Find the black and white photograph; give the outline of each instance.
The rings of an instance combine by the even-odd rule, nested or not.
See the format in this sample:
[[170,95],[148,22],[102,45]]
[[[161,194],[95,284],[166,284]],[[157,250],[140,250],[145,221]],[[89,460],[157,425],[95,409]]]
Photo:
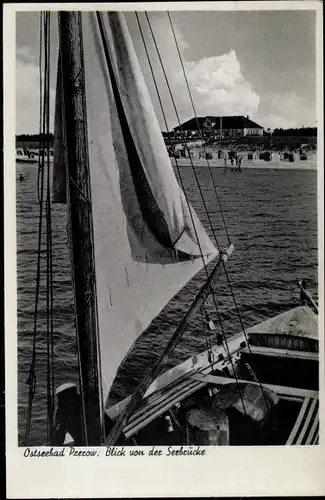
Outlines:
[[16,193],[10,220],[15,220],[15,245],[8,258],[15,262],[16,318],[16,365],[9,369],[16,372],[15,410],[17,417],[16,444],[26,457],[57,457],[104,448],[106,456],[142,455],[149,450],[158,455],[193,457],[227,447],[244,450],[319,447],[321,431],[319,412],[323,376],[318,355],[323,347],[323,305],[320,220],[323,171],[318,56],[316,2],[304,2],[306,7],[294,9],[289,1],[268,10],[258,1],[253,8],[235,8],[232,2],[221,2],[218,9],[186,6],[153,8],[154,4],[93,7],[82,3],[79,8],[40,4],[14,11],[15,25],[14,69],[15,73],[13,122],[7,143],[14,146],[15,159],[4,167]]

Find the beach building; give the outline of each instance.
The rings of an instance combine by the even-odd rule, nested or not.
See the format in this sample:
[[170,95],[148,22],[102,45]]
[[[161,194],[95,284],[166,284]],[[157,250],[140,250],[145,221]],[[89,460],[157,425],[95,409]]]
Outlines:
[[250,119],[249,116],[224,116],[220,117],[214,116],[208,116],[204,117],[195,117],[174,128],[174,134],[177,136],[199,136],[201,131],[205,136],[216,137],[257,136],[262,136],[264,128],[260,125]]

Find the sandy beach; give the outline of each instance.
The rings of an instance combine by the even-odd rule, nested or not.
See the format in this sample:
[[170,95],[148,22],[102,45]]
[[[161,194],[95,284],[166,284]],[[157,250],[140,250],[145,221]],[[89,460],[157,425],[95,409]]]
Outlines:
[[[241,169],[262,169],[307,170],[317,170],[317,158],[315,154],[306,160],[298,160],[291,163],[287,161],[282,161],[277,158],[267,161],[261,160],[259,159],[247,160],[247,158],[243,158]],[[236,167],[231,165],[230,160],[227,160],[227,166],[226,168],[223,159],[212,159],[208,160],[204,159],[193,158],[192,162],[195,167],[207,167],[209,161],[209,165],[214,168],[225,168],[230,171],[236,171]],[[191,167],[191,161],[187,158],[179,158],[176,160],[171,157],[172,165],[176,167],[176,161],[179,166],[186,167],[186,166]]]

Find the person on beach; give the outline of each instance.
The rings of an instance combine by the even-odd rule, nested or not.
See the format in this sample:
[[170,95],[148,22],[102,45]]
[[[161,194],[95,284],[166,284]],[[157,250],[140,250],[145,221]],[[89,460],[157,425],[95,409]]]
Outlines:
[[236,167],[236,171],[240,170],[239,169],[239,157],[236,153],[235,157]]
[[223,157],[224,159],[224,173],[223,171],[224,175],[227,171],[227,154],[226,151]]

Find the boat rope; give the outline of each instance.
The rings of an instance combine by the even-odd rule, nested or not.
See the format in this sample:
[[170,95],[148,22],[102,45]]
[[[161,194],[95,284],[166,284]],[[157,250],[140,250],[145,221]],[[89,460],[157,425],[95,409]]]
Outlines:
[[215,291],[212,289],[211,291],[212,295],[220,326],[222,334],[223,339],[225,344],[225,348],[227,355],[228,358],[231,364],[238,392],[240,397],[244,412],[245,416],[247,415],[247,414],[243,398],[241,389],[240,388],[240,384],[237,376],[236,369],[229,347],[226,334],[223,325],[216,297]]
[[[179,116],[176,105],[167,76],[157,43],[151,26],[150,20],[147,13],[145,12],[146,17],[149,27],[150,31],[156,50],[164,76],[174,108],[178,121],[181,127],[181,122]],[[217,313],[224,341],[225,350],[230,359],[232,365],[237,387],[242,403],[245,414],[246,414],[246,410],[244,404],[238,379],[236,374],[230,352],[226,335],[222,324],[222,320],[220,315],[218,311],[218,307],[213,292],[212,295]],[[191,157],[190,158],[191,164],[196,180],[205,208],[207,214],[209,219],[211,229],[212,229],[219,252],[220,252],[220,248],[215,234],[212,225],[207,209],[204,198],[199,181],[197,177]],[[201,254],[204,264],[205,270],[208,276],[207,268],[201,250]],[[183,185],[184,194],[186,197],[186,192],[184,189]],[[199,244],[198,234],[196,234],[197,239]],[[167,131],[169,127],[166,125]],[[165,116],[163,109],[163,116]],[[154,74],[153,76],[154,80],[155,80]],[[158,102],[161,102],[160,98]],[[179,179],[182,179],[181,175]],[[156,84],[156,89],[158,88]],[[177,167],[178,165],[176,160]],[[225,268],[225,265],[222,266]]]
[[[167,76],[151,25],[147,11],[145,14],[154,43],[160,63],[173,105],[178,122],[181,129],[183,131],[181,122],[174,98]],[[239,385],[231,355],[229,350],[226,333],[225,333],[214,290],[213,288],[211,291],[214,304],[218,317],[226,350],[228,354],[232,366],[238,389],[242,402],[245,413],[246,413]],[[188,152],[191,166],[208,219],[211,230],[219,252],[220,252],[220,247],[212,222],[210,215],[208,211],[202,190],[186,141],[185,140],[185,145]],[[240,323],[249,350],[251,353],[249,342],[238,307],[234,292],[233,291],[226,264],[222,262],[228,284]],[[169,19],[182,68],[196,119],[197,117],[193,99],[186,75],[185,69],[175,32],[169,12],[168,13]],[[230,240],[226,224],[221,207],[217,191],[212,174],[211,167],[208,161],[209,171],[215,190],[216,197],[219,205],[228,240],[230,243]],[[267,407],[269,410],[269,405],[262,385],[259,379],[259,383],[264,400]]]
[[[182,69],[188,92],[199,131],[202,139],[203,136],[196,111],[192,94],[189,84],[180,50],[170,13],[167,10],[167,13],[169,20],[174,39]],[[250,355],[252,354],[247,334],[245,330],[240,312],[237,303],[230,279],[227,267],[223,261],[223,265],[228,285],[231,293],[235,308],[245,339]],[[211,170],[211,166],[206,154],[205,154],[210,175],[214,188],[217,200],[224,225],[228,240],[230,243],[230,240],[225,220],[218,195],[216,187]],[[269,410],[269,406],[261,381],[258,379],[265,403]],[[218,241],[216,237],[215,230],[210,222],[210,226],[213,233],[216,244],[219,250]],[[216,309],[218,310],[217,304],[215,298],[215,294],[213,291],[213,298],[215,302]],[[203,144],[204,151],[205,153],[205,148]]]
[[[175,100],[173,95],[162,59],[151,24],[147,11],[145,13],[146,18],[153,41],[164,77],[174,109],[178,122],[181,128],[181,123]],[[203,204],[208,218],[210,227],[214,237],[219,253],[221,253],[220,246],[213,227],[212,222],[209,215],[200,183],[191,158],[189,154],[191,166],[193,171]],[[163,115],[165,119],[165,125],[168,131],[168,126],[162,104],[153,70],[152,69],[152,74],[157,92]],[[184,189],[184,194],[187,200],[186,191],[183,184],[179,166],[175,157],[176,166],[181,182],[183,191]],[[204,258],[201,249],[201,254],[204,264],[205,269],[208,277],[208,272]],[[196,232],[196,236],[200,249],[200,245],[199,238]],[[142,36],[145,47],[146,45],[143,35]],[[149,57],[147,49],[146,48],[147,57]],[[223,267],[226,269],[224,262],[223,263]],[[187,144],[185,140],[185,144],[187,148]],[[150,65],[151,69],[152,67],[151,63]]]
[[52,222],[51,205],[50,166],[50,144],[49,140],[50,134],[50,12],[46,13],[47,19],[47,29],[45,35],[45,53],[46,61],[44,99],[44,104],[46,119],[43,124],[45,137],[47,137],[46,144],[47,189],[46,198],[46,252],[47,256],[46,261],[47,295],[46,299],[47,309],[47,409],[48,431],[48,444],[51,444],[54,425],[54,404],[55,398],[54,389],[55,385],[54,374],[54,355],[53,322],[53,264],[52,241]]
[[[148,14],[145,11],[145,14],[150,31],[158,57],[163,74],[169,93],[179,125],[181,126],[181,122],[172,91],[168,79],[160,53],[152,28]],[[192,168],[196,181],[208,218],[212,232],[213,232],[219,253],[221,253],[219,245],[207,209],[205,201],[197,175],[190,155],[189,155]],[[215,298],[213,288],[211,291],[220,324],[226,352],[230,358],[230,362],[233,364],[231,357],[227,339],[222,323],[221,317],[218,312],[218,307]],[[237,387],[243,406],[246,415],[246,412],[239,384],[234,367],[233,365],[234,374],[236,381]],[[205,262],[197,233],[195,232],[198,243],[201,253],[201,257],[203,261],[205,270],[208,278],[208,270]],[[186,191],[182,182],[182,178],[180,175],[180,178],[186,199],[187,199]],[[224,269],[227,269],[222,259]],[[168,131],[167,121],[166,119],[166,127]],[[153,78],[155,82],[154,74],[152,71]],[[163,115],[165,118],[165,114],[162,108]],[[158,93],[158,86],[155,84]],[[175,165],[178,167],[177,160]],[[159,101],[161,104],[161,100],[159,97]],[[144,46],[145,42],[143,36]],[[148,56],[147,49],[146,52]],[[185,143],[187,147],[186,141]]]
[[47,440],[49,441],[53,420],[54,380],[54,372],[53,367],[54,359],[53,336],[53,287],[51,219],[48,202],[49,194],[49,143],[45,141],[49,138],[49,113],[50,67],[49,63],[50,43],[49,12],[41,12],[40,17],[40,43],[39,52],[40,84],[40,112],[39,135],[40,139],[39,148],[38,174],[37,183],[39,207],[38,240],[35,301],[32,356],[27,383],[29,387],[25,436],[25,445],[27,445],[30,435],[33,401],[36,388],[36,345],[38,314],[41,286],[41,262],[43,227],[44,197],[45,183],[44,175],[45,167],[45,150],[47,154],[47,195],[45,208],[46,224],[46,305],[47,319],[46,342],[47,392]]
[[40,204],[41,202],[40,188],[41,182],[41,174],[43,173],[43,169],[41,164],[42,156],[41,158],[42,150],[42,141],[41,137],[42,129],[43,104],[43,94],[42,96],[43,88],[42,89],[43,84],[42,82],[43,76],[43,72],[42,63],[43,57],[42,53],[43,45],[43,11],[40,14],[40,32],[39,37],[40,35],[39,54],[39,75],[40,87],[39,110],[39,133],[40,137],[38,157],[38,176],[37,180],[38,200]]
[[[177,51],[181,65],[186,84],[188,91],[192,107],[197,124],[201,136],[203,139],[203,135],[201,130],[196,112],[192,95],[189,84],[179,46],[173,24],[169,10],[167,12]],[[227,226],[223,212],[219,198],[217,188],[213,177],[210,163],[207,157],[205,147],[203,142],[203,147],[206,160],[211,180],[213,185],[214,191],[218,204],[223,223],[228,241],[229,245],[231,243],[228,231]]]
[[[166,116],[162,102],[161,96],[151,61],[146,43],[143,32],[139,17],[137,12],[135,12],[136,17],[140,33],[145,50],[147,58],[155,88],[163,118],[166,129],[168,132],[168,125]],[[195,232],[197,240],[198,242],[198,237],[193,219],[189,202],[186,192],[183,180],[179,166],[176,157],[175,162],[177,171],[181,185],[185,198],[191,217],[191,221],[193,225]],[[181,207],[182,205],[182,198],[181,200]],[[205,262],[203,258],[204,264],[205,268]],[[180,199],[181,197],[181,191],[180,193]],[[174,240],[174,246],[176,243]],[[178,240],[181,236],[180,234]],[[177,252],[177,250],[174,251]]]
[[[188,208],[190,215],[191,220],[200,252],[200,254],[207,277],[209,277],[209,274],[198,235],[190,204],[185,187],[182,175],[176,157],[175,162],[177,171]],[[166,116],[162,102],[156,78],[154,73],[149,54],[138,15],[136,11],[136,16],[140,32],[144,46],[153,80],[164,121],[166,129],[168,131],[168,125]],[[164,73],[166,83],[169,88],[169,83],[166,76],[161,58],[158,50],[156,44],[155,45],[162,69]],[[154,43],[155,43],[155,39],[152,30],[151,33]],[[150,23],[149,26],[151,28]]]
[[[151,63],[142,30],[141,25],[137,13],[136,15],[139,26],[140,31],[145,48],[153,78],[154,82],[162,112],[165,122],[166,129],[168,130],[168,126],[166,116],[163,107],[158,87]],[[164,76],[166,84],[169,90],[170,96],[172,100],[175,110],[176,114],[178,115],[176,106],[169,83],[162,60],[160,54],[150,22],[147,13],[145,13],[147,20],[157,53]],[[208,270],[204,258],[197,233],[195,227],[193,218],[192,221],[199,247],[201,252],[201,256],[207,277],[209,277]],[[182,181],[182,177],[180,171],[176,158],[175,157],[175,161],[184,194],[189,207],[190,213],[192,214],[184,185]],[[230,356],[230,351],[228,345],[227,339],[223,327],[224,325],[220,324],[225,347],[228,356]],[[238,391],[240,395],[245,413],[246,413],[240,388],[239,384],[234,367],[233,365],[234,376],[236,380]],[[208,355],[211,360],[209,360],[210,364],[213,363],[212,358],[212,354],[211,344],[210,347],[207,343],[208,348]],[[220,323],[222,322],[221,316],[218,313],[218,319]],[[233,364],[231,357],[230,359],[231,363]],[[217,304],[215,304],[216,309],[217,311]],[[206,335],[205,336],[207,342],[208,342]]]
[[[185,187],[179,166],[176,157],[175,162],[177,171],[185,198],[189,211],[191,220],[194,230],[202,261],[207,278],[209,278],[209,274],[201,245],[195,223],[192,211]],[[164,76],[165,81],[168,88],[169,94],[172,101],[175,112],[178,117],[178,112],[176,106],[166,73],[162,59],[160,54],[147,12],[145,14],[153,41]],[[158,97],[165,123],[166,128],[168,131],[168,126],[166,117],[162,103],[157,83],[150,60],[149,55],[137,13],[136,13],[141,35],[143,40],[151,71]]]
[[[203,140],[202,128],[201,130],[192,94],[189,84],[184,64],[180,50],[176,35],[170,13],[167,10],[167,13],[169,20],[174,39],[183,73],[192,107],[194,113],[200,135]],[[245,336],[247,342],[247,337],[239,311],[235,297],[229,277],[227,267],[223,263],[228,283],[232,296],[236,310],[241,326]],[[215,194],[217,199],[220,210],[227,235],[228,239],[228,243],[230,240],[227,228],[222,209],[213,177],[209,160],[206,157],[210,175],[215,190]],[[218,243],[212,223],[209,223],[214,236],[217,245],[218,247]]]
[[[235,307],[237,315],[239,319],[241,328],[245,338],[246,345],[248,349],[250,356],[252,356],[252,353],[248,336],[243,323],[241,315],[239,311],[239,310],[234,292],[231,283],[228,273],[229,272],[225,272],[228,284],[232,297]],[[271,408],[267,399],[263,385],[259,377],[257,375],[256,377],[258,382],[261,390],[264,401],[269,412],[271,413]],[[224,265],[225,269],[226,271],[226,267]]]
[[[166,117],[162,103],[158,87],[146,45],[141,26],[137,13],[136,14],[137,20],[147,56],[153,79],[164,119],[166,128],[168,131],[168,126]],[[147,13],[145,13],[150,30],[161,66],[170,95],[172,101],[174,106],[175,112],[178,117],[178,121],[180,122],[177,109],[162,60],[160,54],[150,22]],[[175,162],[177,170],[181,183],[182,188],[188,205],[191,216],[192,214],[190,206],[177,159],[175,157]],[[209,275],[200,244],[197,232],[196,232],[194,220],[192,218],[192,222],[200,250],[205,271],[208,277]],[[237,376],[233,366],[234,375],[236,380],[238,391],[240,395],[245,413],[246,413]],[[210,346],[207,344],[208,355],[210,364],[213,364],[213,354]],[[222,325],[221,328],[223,335],[224,343],[226,347],[226,352],[230,355],[228,344]],[[201,190],[198,178],[197,180],[197,184],[200,190]],[[220,315],[218,315],[219,322],[222,322]],[[203,193],[200,194],[204,203]],[[192,163],[192,167],[195,175],[194,165]],[[209,216],[206,206],[205,206],[207,215]],[[221,251],[217,242],[218,250]],[[206,341],[208,342],[207,336],[205,334]],[[212,224],[210,220],[210,227]]]
[[[43,158],[41,154],[41,144],[39,144],[38,169],[38,176],[37,183],[39,207],[38,238],[37,265],[36,276],[36,287],[35,296],[34,319],[32,352],[32,358],[29,370],[29,375],[26,382],[29,386],[26,423],[24,444],[27,445],[30,433],[33,400],[36,387],[36,377],[35,373],[36,357],[36,345],[37,323],[37,318],[39,298],[40,288],[40,273],[41,255],[42,233],[42,220],[43,216],[42,212],[43,206],[43,192],[44,180],[42,164]],[[43,37],[43,12],[40,12],[40,33],[39,56],[39,68],[40,90],[40,105],[39,128],[39,133],[41,138],[42,126],[42,59]]]
[[[153,40],[157,53],[164,76],[165,81],[167,86],[177,120],[182,131],[182,126],[179,114],[177,108],[173,93],[170,86],[168,78],[166,72],[156,40],[154,35],[149,17],[146,11],[145,14],[149,27]],[[217,246],[217,247],[220,254],[220,246],[217,239],[213,226],[211,218],[207,208],[206,202],[204,197],[201,185],[198,178],[188,146],[186,140],[184,144],[188,154],[191,167],[199,192],[203,205],[209,224],[211,230],[214,236]]]
[[206,344],[206,348],[208,355],[208,359],[209,363],[212,367],[214,363],[214,358],[212,348],[210,331],[208,327],[207,320],[206,315],[207,317],[207,312],[204,304],[200,309],[202,328],[204,333]]

